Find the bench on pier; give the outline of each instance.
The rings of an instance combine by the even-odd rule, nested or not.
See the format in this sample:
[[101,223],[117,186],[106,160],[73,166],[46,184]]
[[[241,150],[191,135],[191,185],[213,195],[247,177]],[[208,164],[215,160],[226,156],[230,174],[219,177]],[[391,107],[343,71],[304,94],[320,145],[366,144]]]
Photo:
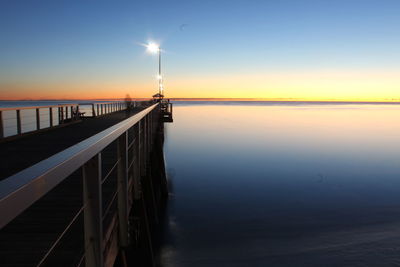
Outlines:
[[87,112],[80,112],[79,109],[74,109],[72,112],[72,118],[77,119],[81,119],[85,116],[83,115]]

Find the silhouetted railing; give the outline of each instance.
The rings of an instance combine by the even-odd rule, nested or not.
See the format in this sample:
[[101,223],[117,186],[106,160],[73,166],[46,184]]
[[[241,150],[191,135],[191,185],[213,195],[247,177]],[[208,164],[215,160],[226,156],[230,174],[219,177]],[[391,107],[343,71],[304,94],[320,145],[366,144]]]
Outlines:
[[95,117],[99,116],[104,115],[118,111],[125,110],[127,107],[126,102],[118,101],[114,102],[106,102],[86,103],[79,103],[80,109],[82,111],[86,111],[81,115],[84,117]]
[[[65,150],[18,173],[0,181],[0,230],[34,203],[42,198],[59,184],[70,177],[77,170],[82,169],[83,189],[82,205],[44,254],[38,262],[37,266],[48,264],[48,260],[65,235],[78,220],[78,218],[83,216],[83,253],[74,265],[79,266],[83,263],[87,266],[103,266],[115,259],[115,246],[123,246],[128,243],[128,217],[132,204],[132,194],[127,194],[133,190],[141,190],[138,186],[140,177],[145,169],[155,137],[157,128],[161,122],[159,104],[157,103],[121,122]],[[103,150],[108,150],[115,141],[117,146],[114,157],[115,161],[107,164],[112,166],[106,173],[102,173],[104,163],[102,159]],[[115,173],[117,187],[112,190],[105,185]],[[81,191],[81,187],[73,189]],[[108,192],[105,198],[104,191]],[[116,109],[122,107],[117,105]]]
[[169,99],[164,99],[160,101],[160,106],[162,114],[163,120],[165,122],[173,122],[172,113],[173,109],[173,105],[170,101]]
[[19,135],[28,132],[42,129],[55,126],[61,124],[65,121],[74,119],[74,111],[78,109],[78,104],[65,104],[63,105],[39,106],[27,107],[5,108],[0,108],[0,138],[15,135]]
[[[101,102],[79,103],[56,105],[6,108],[0,108],[0,139],[7,137],[20,135],[26,133],[53,127],[66,123],[75,121],[85,117],[96,117],[127,109],[127,102],[121,101],[116,101],[114,102]],[[130,107],[141,107],[150,105],[150,101],[134,101],[129,103]]]

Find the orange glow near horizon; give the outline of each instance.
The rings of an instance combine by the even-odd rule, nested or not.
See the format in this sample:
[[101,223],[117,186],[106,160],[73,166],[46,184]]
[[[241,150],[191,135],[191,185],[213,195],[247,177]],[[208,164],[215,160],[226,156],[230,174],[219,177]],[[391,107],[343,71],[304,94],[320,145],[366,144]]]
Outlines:
[[[270,73],[251,74],[211,75],[205,77],[195,76],[182,78],[178,76],[169,78],[165,80],[166,97],[173,98],[227,98],[248,99],[277,100],[340,101],[400,101],[400,74],[396,71],[383,72],[379,71],[359,72],[349,71],[345,72],[333,71],[329,72],[319,71],[314,72]],[[128,94],[133,98],[148,98],[157,91],[156,81],[140,82],[128,81],[126,80],[120,83],[90,82],[75,82],[27,83],[18,83],[0,84],[0,100],[68,99],[110,99],[123,98]]]
[[[394,144],[397,137],[396,133],[400,131],[400,125],[394,123],[400,114],[399,105],[377,106],[372,104],[361,107],[357,105],[307,105],[303,106],[279,105],[275,106],[255,105],[240,106],[242,105],[224,106],[209,104],[206,108],[202,108],[200,113],[198,106],[175,106],[174,111],[174,119],[179,122],[173,128],[172,138],[179,140],[183,144],[194,144],[201,147],[207,147],[213,142],[212,148],[220,146],[229,147],[225,144],[233,144],[242,145],[247,148],[252,147],[252,151],[257,151],[266,139],[274,141],[268,142],[271,149],[275,147],[279,150],[289,147],[291,151],[298,149],[303,156],[305,152],[315,149],[319,150],[323,147],[342,152],[344,147],[348,148],[355,147],[351,151],[365,157],[366,153],[363,149],[374,147],[375,155],[391,153],[395,156],[399,152]],[[196,137],[201,132],[201,140]],[[240,124],[232,123],[233,119]],[[197,138],[193,143],[192,137]]]

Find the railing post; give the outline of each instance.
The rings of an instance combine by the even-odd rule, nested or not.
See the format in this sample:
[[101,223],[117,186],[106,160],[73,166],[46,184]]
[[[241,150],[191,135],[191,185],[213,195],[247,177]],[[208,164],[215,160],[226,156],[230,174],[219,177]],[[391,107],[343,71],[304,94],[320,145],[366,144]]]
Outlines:
[[148,119],[149,117],[147,113],[144,118],[145,120],[145,132],[146,148],[146,160],[149,154],[149,123]]
[[140,158],[140,175],[143,176],[144,176],[146,172],[145,167],[145,158],[146,154],[145,149],[145,144],[144,125],[144,118],[142,118],[139,122],[139,134]]
[[38,107],[36,110],[36,127],[38,131],[40,128],[40,111]]
[[151,149],[151,125],[150,114],[152,113],[149,113],[146,115],[147,119],[147,131],[148,139],[147,137],[148,143],[148,149],[147,153],[149,153],[150,155]]
[[60,119],[62,120],[59,120],[59,124],[62,124],[64,121],[64,108],[62,106],[59,108],[60,112]]
[[128,144],[128,133],[126,130],[118,139],[118,177],[118,207],[119,229],[119,234],[120,246],[124,247],[128,246],[129,242],[128,219],[128,165],[129,167],[128,160],[127,150]]
[[0,138],[3,138],[4,136],[4,130],[3,121],[2,112],[0,109]]
[[49,109],[49,126],[52,127],[53,125],[53,111],[51,106]]
[[96,104],[97,112],[98,115],[100,115],[99,112],[99,104]]
[[99,153],[83,165],[83,193],[84,205],[86,205],[84,212],[84,234],[86,251],[85,252],[85,259],[86,267],[102,267],[104,263],[103,260],[103,237],[102,214],[102,192],[101,181],[102,177],[101,172],[101,153]]
[[95,108],[94,109],[94,105],[92,102],[91,106],[92,104],[92,116],[95,117],[96,117]]
[[147,158],[148,154],[147,139],[148,138],[146,130],[147,130],[147,116],[146,116],[142,119],[143,125],[142,135],[143,137],[143,148],[144,146],[143,153],[144,168],[144,172],[146,175],[147,171],[146,167],[147,165]]
[[153,145],[153,139],[154,141],[153,135],[154,129],[153,114],[154,110],[153,110],[149,113],[150,119],[150,132],[151,148]]
[[21,121],[20,110],[17,109],[16,111],[17,121],[17,134],[21,134],[22,132],[21,125]]
[[68,106],[65,106],[65,118],[67,121],[68,117]]
[[138,200],[141,196],[140,180],[141,176],[141,156],[142,158],[141,149],[141,142],[140,129],[141,123],[140,121],[136,124],[135,128],[134,133],[136,141],[134,147],[134,154],[136,155],[134,165],[135,165],[134,180],[134,185],[133,183],[134,189],[134,199]]
[[65,122],[63,121],[67,118],[64,116],[64,107],[61,107],[61,118],[63,123]]

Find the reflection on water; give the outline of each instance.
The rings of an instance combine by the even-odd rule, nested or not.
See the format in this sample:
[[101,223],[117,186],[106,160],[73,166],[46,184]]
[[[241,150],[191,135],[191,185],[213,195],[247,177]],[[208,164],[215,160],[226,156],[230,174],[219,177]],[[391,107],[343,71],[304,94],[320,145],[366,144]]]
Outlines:
[[340,105],[324,104],[316,105],[220,104],[194,104],[176,103],[174,107],[174,122],[166,127],[167,136],[165,146],[167,166],[173,190],[168,210],[168,221],[160,256],[161,265],[165,267],[174,266],[392,266],[400,263],[400,122],[400,105]]

